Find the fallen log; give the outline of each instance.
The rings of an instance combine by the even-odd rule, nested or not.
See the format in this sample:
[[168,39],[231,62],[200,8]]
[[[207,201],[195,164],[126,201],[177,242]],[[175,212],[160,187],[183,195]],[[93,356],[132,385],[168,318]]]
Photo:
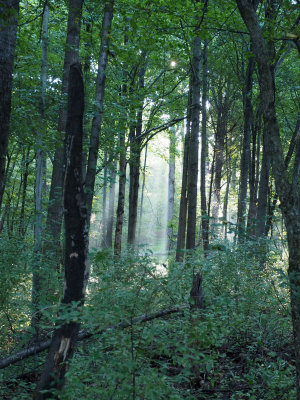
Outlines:
[[[189,305],[183,305],[181,306],[173,307],[159,311],[149,314],[145,314],[140,316],[134,317],[129,320],[123,321],[115,325],[103,328],[98,328],[93,332],[82,330],[79,332],[77,340],[81,340],[89,338],[98,335],[100,335],[110,330],[124,329],[137,324],[146,322],[172,314],[177,313],[189,307]],[[49,348],[51,343],[51,339],[50,339],[37,343],[25,349],[15,353],[1,360],[0,361],[0,369],[3,369],[7,367],[25,359],[29,357],[40,353],[45,350]]]

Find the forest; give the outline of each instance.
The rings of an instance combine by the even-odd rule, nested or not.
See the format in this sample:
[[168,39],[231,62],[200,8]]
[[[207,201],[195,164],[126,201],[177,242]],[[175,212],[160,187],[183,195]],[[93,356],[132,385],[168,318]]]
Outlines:
[[299,110],[300,0],[0,0],[0,398],[4,400],[49,399],[72,400],[166,400],[195,399],[244,400],[300,400],[300,117]]

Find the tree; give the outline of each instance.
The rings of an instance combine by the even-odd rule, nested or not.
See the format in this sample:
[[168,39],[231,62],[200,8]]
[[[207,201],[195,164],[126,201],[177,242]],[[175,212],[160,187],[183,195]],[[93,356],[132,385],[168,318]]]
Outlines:
[[66,48],[64,59],[63,74],[61,88],[61,101],[59,109],[58,125],[59,141],[56,147],[54,156],[50,192],[49,197],[46,227],[46,232],[49,236],[46,248],[54,254],[52,256],[55,261],[55,268],[58,269],[59,263],[61,225],[63,217],[63,194],[64,168],[65,161],[64,156],[64,146],[63,142],[66,125],[66,110],[65,103],[68,90],[69,69],[71,64],[79,61],[79,50],[81,22],[83,0],[70,0],[69,5],[68,23],[67,27]]
[[258,74],[263,110],[265,137],[265,144],[271,163],[277,190],[281,203],[281,207],[284,218],[287,231],[289,254],[289,273],[291,296],[292,317],[294,332],[296,363],[296,376],[297,399],[300,399],[300,303],[299,299],[300,277],[300,207],[299,190],[298,186],[299,182],[300,158],[300,141],[297,142],[291,183],[287,176],[287,169],[284,162],[284,158],[277,119],[275,105],[275,91],[273,79],[272,67],[269,60],[269,55],[266,42],[261,29],[258,18],[252,4],[249,0],[237,0],[238,8],[250,34],[258,68]]
[[85,196],[83,189],[82,172],[82,150],[84,98],[82,73],[80,64],[76,63],[70,66],[70,71],[68,93],[68,106],[66,132],[66,158],[67,162],[64,192],[65,223],[65,282],[60,314],[63,322],[57,326],[54,332],[49,352],[42,375],[37,387],[35,399],[43,399],[52,398],[52,391],[63,386],[68,363],[73,354],[80,324],[74,320],[68,321],[67,312],[82,306],[89,275],[88,244],[88,219]]
[[0,3],[0,91],[1,95],[0,102],[0,208],[1,210],[2,200],[5,184],[5,169],[7,150],[9,135],[10,113],[11,109],[11,99],[14,59],[14,55],[17,27],[17,19],[19,7],[19,0],[2,0]]

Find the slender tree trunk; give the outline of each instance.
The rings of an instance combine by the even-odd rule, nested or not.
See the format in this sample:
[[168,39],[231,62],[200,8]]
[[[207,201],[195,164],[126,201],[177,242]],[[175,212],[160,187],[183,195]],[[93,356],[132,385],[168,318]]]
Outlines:
[[[84,298],[89,273],[88,250],[88,223],[85,196],[82,181],[82,158],[83,118],[84,99],[82,74],[80,63],[70,65],[68,104],[68,115],[66,129],[66,157],[67,163],[64,190],[65,230],[65,281],[61,307],[62,316],[67,315],[68,310],[74,314],[76,310],[80,311]],[[53,398],[51,390],[60,389],[64,384],[64,380],[68,365],[73,354],[80,325],[77,321],[72,320],[64,322],[55,328],[47,359],[34,398],[38,400]]]
[[239,242],[242,242],[245,236],[246,228],[246,220],[247,192],[248,181],[251,158],[251,133],[253,122],[252,96],[253,76],[255,62],[254,57],[249,57],[246,73],[246,75],[244,79],[243,96],[244,124],[244,132],[240,171],[240,181],[238,205],[237,223],[238,225],[238,238]]
[[200,93],[201,83],[200,79],[201,57],[201,37],[197,34],[194,40],[193,56],[192,63],[192,96],[191,119],[191,134],[189,154],[188,175],[188,192],[187,190],[188,204],[187,233],[186,238],[186,249],[191,249],[195,248],[196,230],[197,194],[198,172],[199,133],[200,98]]
[[189,153],[190,145],[191,123],[191,81],[190,84],[188,99],[187,116],[186,130],[184,142],[184,151],[183,158],[182,177],[181,187],[180,206],[179,212],[178,231],[177,236],[176,257],[176,261],[179,262],[183,260],[184,254],[185,245],[186,229],[187,205],[187,198],[188,176]]
[[66,100],[68,89],[68,83],[70,65],[75,62],[79,62],[79,48],[82,8],[83,0],[69,0],[69,10],[66,43],[66,48],[64,60],[61,94],[62,99],[59,110],[58,129],[60,139],[56,147],[54,157],[51,183],[46,224],[46,230],[48,238],[45,248],[50,255],[49,259],[53,259],[55,269],[59,269],[60,259],[60,241],[63,212],[63,196],[64,166],[65,162],[64,157],[64,147],[63,143],[66,126]]
[[[142,131],[143,104],[144,100],[144,79],[147,66],[143,65],[139,73],[139,91],[141,91],[141,95],[139,107],[137,113],[136,125],[135,130],[135,134],[132,127],[132,133],[130,136],[131,143],[130,144],[130,160],[129,203],[128,232],[128,246],[134,246],[136,241],[136,228],[137,224],[138,204],[139,182],[140,172],[141,142],[140,136]],[[143,54],[142,57],[143,62],[145,63],[145,54]]]
[[36,171],[35,194],[35,217],[34,240],[34,255],[32,285],[32,303],[33,313],[31,323],[35,333],[35,339],[38,340],[39,331],[40,311],[41,281],[41,250],[43,227],[43,184],[45,161],[43,138],[43,134],[45,129],[44,123],[45,97],[47,78],[47,62],[48,40],[49,8],[47,1],[44,9],[42,35],[42,57],[41,80],[40,115],[40,127],[37,134],[36,145]]
[[228,93],[230,89],[228,84],[225,96],[224,101],[222,97],[223,97],[222,88],[220,88],[217,101],[218,103],[217,107],[218,111],[216,132],[215,143],[215,155],[214,178],[213,205],[212,212],[212,216],[217,224],[218,223],[220,206],[221,190],[221,185],[222,173],[224,162],[224,151],[225,139],[227,128],[228,117],[229,103],[229,97]]
[[[84,86],[87,93],[90,83],[90,71],[91,63],[92,43],[92,39],[91,28],[90,23],[86,23],[85,26],[87,38],[84,44],[85,53],[84,60],[83,74],[84,78]],[[89,117],[87,112],[84,117],[84,125],[83,130],[84,134],[83,141],[83,160],[82,164],[83,172],[83,182],[86,178],[87,162],[87,153],[89,142],[89,133],[88,135],[89,127]],[[85,96],[85,110],[87,110],[90,100],[89,96]]]
[[113,234],[114,212],[115,196],[116,178],[116,162],[115,160],[114,164],[111,169],[110,178],[110,187],[109,196],[108,211],[107,222],[106,241],[106,245],[107,249],[112,247],[113,239]]
[[265,132],[265,128],[264,126],[263,139],[263,153],[261,167],[259,186],[257,212],[256,233],[256,237],[263,237],[265,234],[265,229],[267,217],[268,193],[269,180],[270,170],[270,161],[269,152],[266,147]]
[[[299,133],[300,125],[300,118],[298,118],[296,125],[290,144],[288,152],[285,158],[285,167],[288,168],[290,162],[295,148],[296,146],[297,138]],[[268,235],[270,228],[271,228],[275,210],[278,199],[278,194],[276,193],[273,200],[269,211],[266,225],[265,236],[268,237]]]
[[13,75],[14,55],[17,27],[17,21],[19,6],[19,0],[1,0],[0,3],[0,210],[5,186],[5,168],[9,135],[9,130],[11,106],[12,83]]
[[206,253],[209,247],[209,216],[207,212],[206,195],[206,180],[207,142],[207,131],[206,127],[207,123],[207,111],[206,107],[207,99],[207,77],[208,71],[207,64],[208,42],[206,38],[204,42],[203,57],[203,82],[202,105],[202,121],[201,144],[201,162],[200,166],[201,180],[200,184],[201,202],[202,239],[203,247],[204,252]]
[[115,257],[119,257],[121,253],[122,239],[122,235],[124,215],[125,194],[126,184],[126,153],[125,136],[125,132],[121,132],[119,138],[120,148],[119,171],[119,185],[118,200],[117,213],[115,233],[114,251]]
[[142,183],[141,198],[140,205],[139,224],[139,231],[138,236],[140,244],[141,242],[141,234],[142,224],[143,208],[144,196],[146,177],[146,171],[147,159],[148,147],[148,143],[147,141],[145,148],[144,163],[142,175]]
[[224,238],[227,239],[228,218],[227,216],[228,212],[228,208],[229,192],[231,180],[232,172],[230,166],[230,164],[228,152],[228,137],[226,137],[226,186],[224,199],[223,210],[223,214],[224,234]]
[[107,68],[111,26],[112,24],[114,0],[108,0],[105,4],[102,25],[102,30],[100,50],[98,64],[98,70],[96,84],[95,105],[95,109],[91,131],[89,152],[85,187],[87,195],[87,202],[88,220],[90,221],[95,183],[97,164],[99,145],[99,138],[101,134],[104,101],[106,69]]
[[166,247],[167,251],[172,250],[173,246],[173,219],[174,207],[175,185],[175,171],[176,149],[176,133],[175,129],[171,129],[169,133],[169,163],[168,186],[168,199],[167,222],[167,240]]
[[[101,230],[101,237],[102,235],[101,242],[101,248],[106,248],[106,241],[107,221],[107,210],[106,212],[107,206],[107,175],[108,167],[106,166],[104,168],[104,174],[103,179],[104,181],[102,191],[103,191],[102,196],[102,209]],[[104,157],[104,163],[106,164],[107,162],[107,152],[105,152]]]
[[261,106],[259,105],[256,115],[256,121],[255,126],[252,133],[252,144],[251,165],[249,173],[249,204],[247,224],[247,231],[249,236],[253,238],[255,234],[257,215],[257,196],[259,177],[260,153],[261,122]]
[[29,158],[30,150],[29,146],[25,153],[23,156],[23,169],[24,167],[23,177],[22,182],[23,180],[22,200],[21,204],[20,225],[19,229],[20,235],[24,237],[26,232],[25,227],[25,208],[26,200],[27,188],[29,172]]
[[211,168],[211,172],[210,183],[209,192],[208,209],[208,216],[210,215],[212,207],[211,208],[212,203],[213,187],[214,178],[215,172],[215,145],[214,147],[213,154],[213,158]]
[[276,116],[275,101],[275,91],[272,67],[269,60],[269,53],[267,47],[260,25],[258,18],[252,4],[249,0],[236,0],[239,9],[242,17],[249,31],[253,44],[253,48],[258,66],[258,74],[261,98],[263,106],[264,125],[265,137],[265,145],[271,159],[272,171],[275,179],[276,189],[280,199],[282,212],[284,217],[287,233],[289,253],[289,274],[290,284],[292,317],[294,336],[296,364],[296,378],[297,400],[300,400],[300,303],[299,299],[300,285],[300,209],[299,186],[300,156],[300,139],[297,143],[291,183],[289,183],[285,164],[280,136],[279,128]]

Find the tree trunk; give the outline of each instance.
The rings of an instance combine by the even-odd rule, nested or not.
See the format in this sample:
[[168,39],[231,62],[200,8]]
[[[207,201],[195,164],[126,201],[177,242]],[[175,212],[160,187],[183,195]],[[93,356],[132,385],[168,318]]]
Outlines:
[[264,126],[263,139],[263,153],[261,167],[259,186],[258,200],[257,209],[257,216],[256,229],[255,233],[257,238],[265,236],[265,229],[267,217],[268,194],[270,163],[269,151],[266,147],[266,141],[265,136],[266,134]]
[[174,207],[175,185],[175,171],[176,149],[176,133],[175,129],[171,129],[169,133],[169,163],[168,186],[168,198],[167,221],[167,240],[166,247],[167,251],[172,250],[173,246],[173,217]]
[[[66,132],[66,157],[67,163],[64,190],[65,230],[65,281],[61,307],[62,317],[67,315],[68,310],[74,312],[80,309],[84,300],[85,292],[89,273],[88,250],[88,223],[85,196],[82,181],[82,150],[84,97],[82,73],[80,63],[71,64],[70,71],[68,97],[68,106]],[[52,398],[51,391],[62,388],[66,371],[74,350],[80,323],[73,321],[65,321],[55,329],[48,355],[41,378],[37,386],[35,396],[37,400]]]
[[64,61],[61,94],[62,99],[59,110],[58,129],[60,139],[55,150],[49,199],[46,224],[46,230],[48,238],[45,248],[49,254],[49,259],[53,259],[55,264],[55,269],[59,269],[60,259],[60,241],[63,212],[63,195],[64,167],[65,162],[64,157],[64,147],[63,143],[66,126],[66,108],[65,104],[68,90],[68,83],[70,65],[75,62],[79,62],[79,53],[80,35],[82,8],[83,0],[69,0],[69,10],[67,30],[66,47]]
[[89,150],[87,171],[85,185],[87,196],[87,204],[88,220],[90,221],[94,191],[99,145],[99,139],[101,132],[103,112],[104,102],[106,70],[108,61],[108,54],[110,38],[110,34],[113,16],[113,12],[114,0],[108,0],[105,4],[102,25],[101,43],[98,64],[98,70],[96,83],[95,106],[95,110],[92,124]]
[[270,158],[277,191],[281,202],[281,208],[284,218],[287,231],[289,254],[289,274],[290,284],[292,317],[295,347],[296,367],[296,378],[297,400],[300,400],[300,303],[299,299],[300,285],[300,209],[299,186],[300,154],[300,140],[297,144],[292,176],[292,183],[289,183],[283,153],[275,107],[275,90],[272,69],[270,64],[267,46],[255,11],[252,4],[249,0],[236,0],[239,9],[242,17],[249,31],[252,40],[253,48],[258,66],[258,74],[261,98],[263,106],[264,125],[265,135],[265,143],[266,149]]
[[24,169],[22,181],[23,185],[22,196],[21,208],[20,219],[20,224],[19,229],[20,235],[24,237],[26,232],[25,225],[25,207],[26,201],[27,187],[29,172],[29,159],[30,149],[29,146],[25,153],[24,151],[23,160],[23,167]]
[[207,123],[207,111],[206,107],[207,99],[207,77],[208,71],[207,64],[208,42],[207,38],[204,42],[203,57],[203,82],[202,105],[202,121],[201,144],[201,162],[200,166],[201,180],[200,184],[201,202],[201,211],[202,239],[203,249],[205,255],[209,247],[209,216],[207,212],[206,195],[206,177],[207,145],[207,131],[206,127]]
[[[244,127],[244,131],[242,152],[240,170],[240,182],[238,204],[237,222],[238,228],[238,239],[241,243],[245,237],[246,229],[246,221],[247,191],[249,172],[251,157],[251,134],[253,122],[252,96],[253,76],[255,61],[253,57],[249,57],[248,63],[245,78],[244,76],[243,97]],[[250,50],[251,52],[251,45]]]
[[186,238],[186,249],[191,249],[195,248],[196,230],[197,194],[198,172],[199,133],[200,98],[200,91],[201,83],[200,79],[201,57],[201,39],[198,31],[196,33],[194,41],[192,64],[191,67],[192,80],[191,125],[191,132],[189,153],[188,176],[188,189],[187,193],[188,203],[187,233]]
[[32,304],[33,312],[31,321],[31,325],[35,332],[34,336],[37,341],[39,333],[40,309],[41,283],[41,250],[43,227],[43,185],[45,161],[45,157],[43,147],[43,135],[45,128],[44,120],[45,102],[45,97],[47,78],[47,62],[48,40],[49,8],[47,1],[44,9],[42,33],[42,57],[41,80],[40,115],[40,127],[37,134],[36,145],[36,171],[35,194],[35,216],[34,239],[34,256],[32,280]]
[[[104,174],[103,178],[104,182],[103,181],[102,196],[102,209],[101,230],[101,248],[105,248],[106,246],[105,241],[106,241],[107,221],[107,210],[106,212],[107,206],[107,174],[108,168],[105,164],[104,170]],[[105,150],[104,159],[104,163],[106,164],[107,162],[107,153]]]
[[126,164],[127,166],[126,157],[125,132],[121,132],[119,138],[120,148],[119,171],[119,184],[118,201],[116,223],[115,232],[114,253],[116,257],[119,257],[121,253],[122,239],[123,222],[124,216],[125,192],[126,186]]
[[[130,143],[130,165],[129,188],[129,206],[128,229],[128,237],[127,241],[129,246],[134,246],[136,241],[136,231],[138,208],[139,176],[140,178],[140,160],[142,147],[141,146],[141,140],[139,137],[142,131],[143,104],[144,100],[144,79],[147,66],[143,65],[140,70],[139,75],[139,90],[141,93],[140,104],[137,113],[135,131],[133,127],[131,128]],[[142,59],[145,64],[145,54],[142,54]]]
[[141,245],[141,236],[142,222],[143,210],[144,196],[146,177],[146,170],[147,160],[148,146],[148,142],[147,142],[145,147],[144,164],[142,174],[142,183],[141,198],[140,205],[139,224],[139,232],[138,234],[139,242]]
[[249,204],[247,224],[247,232],[250,237],[254,237],[255,233],[256,226],[257,212],[257,196],[259,177],[260,153],[261,122],[261,105],[259,105],[256,115],[256,122],[252,132],[252,144],[251,165],[249,173]]
[[5,168],[8,143],[11,106],[12,82],[13,77],[14,55],[17,27],[17,19],[19,7],[19,0],[0,0],[0,210],[5,186]]
[[[287,169],[288,167],[290,162],[295,148],[300,127],[300,118],[298,118],[297,121],[296,125],[290,144],[287,155],[286,154],[285,161],[285,165]],[[265,235],[267,238],[270,228],[271,228],[275,210],[278,199],[278,194],[276,193],[273,200],[269,211],[266,226]]]
[[106,245],[107,249],[112,247],[113,239],[113,234],[114,212],[115,196],[116,178],[116,160],[111,168],[110,179],[109,201],[108,206],[107,226],[106,237]]
[[228,208],[229,192],[231,180],[232,172],[230,168],[230,164],[228,152],[228,137],[226,137],[226,187],[224,199],[223,210],[223,214],[224,234],[224,238],[227,239],[228,223],[228,215],[227,217],[228,212]]
[[182,177],[181,187],[180,206],[179,212],[178,231],[177,236],[176,255],[176,261],[178,262],[182,261],[184,256],[185,242],[186,225],[187,207],[187,197],[188,175],[189,153],[190,145],[191,123],[191,82],[190,85],[188,98],[187,117],[186,130],[184,142],[184,151],[183,158]]
[[223,96],[222,85],[219,89],[218,98],[215,97],[215,103],[217,110],[217,125],[215,135],[215,154],[214,177],[213,203],[212,212],[212,217],[214,218],[214,222],[218,224],[220,206],[221,186],[222,173],[224,162],[224,153],[225,139],[227,128],[228,119],[229,103],[229,94],[230,86],[228,83],[226,90],[225,96],[223,100]]

